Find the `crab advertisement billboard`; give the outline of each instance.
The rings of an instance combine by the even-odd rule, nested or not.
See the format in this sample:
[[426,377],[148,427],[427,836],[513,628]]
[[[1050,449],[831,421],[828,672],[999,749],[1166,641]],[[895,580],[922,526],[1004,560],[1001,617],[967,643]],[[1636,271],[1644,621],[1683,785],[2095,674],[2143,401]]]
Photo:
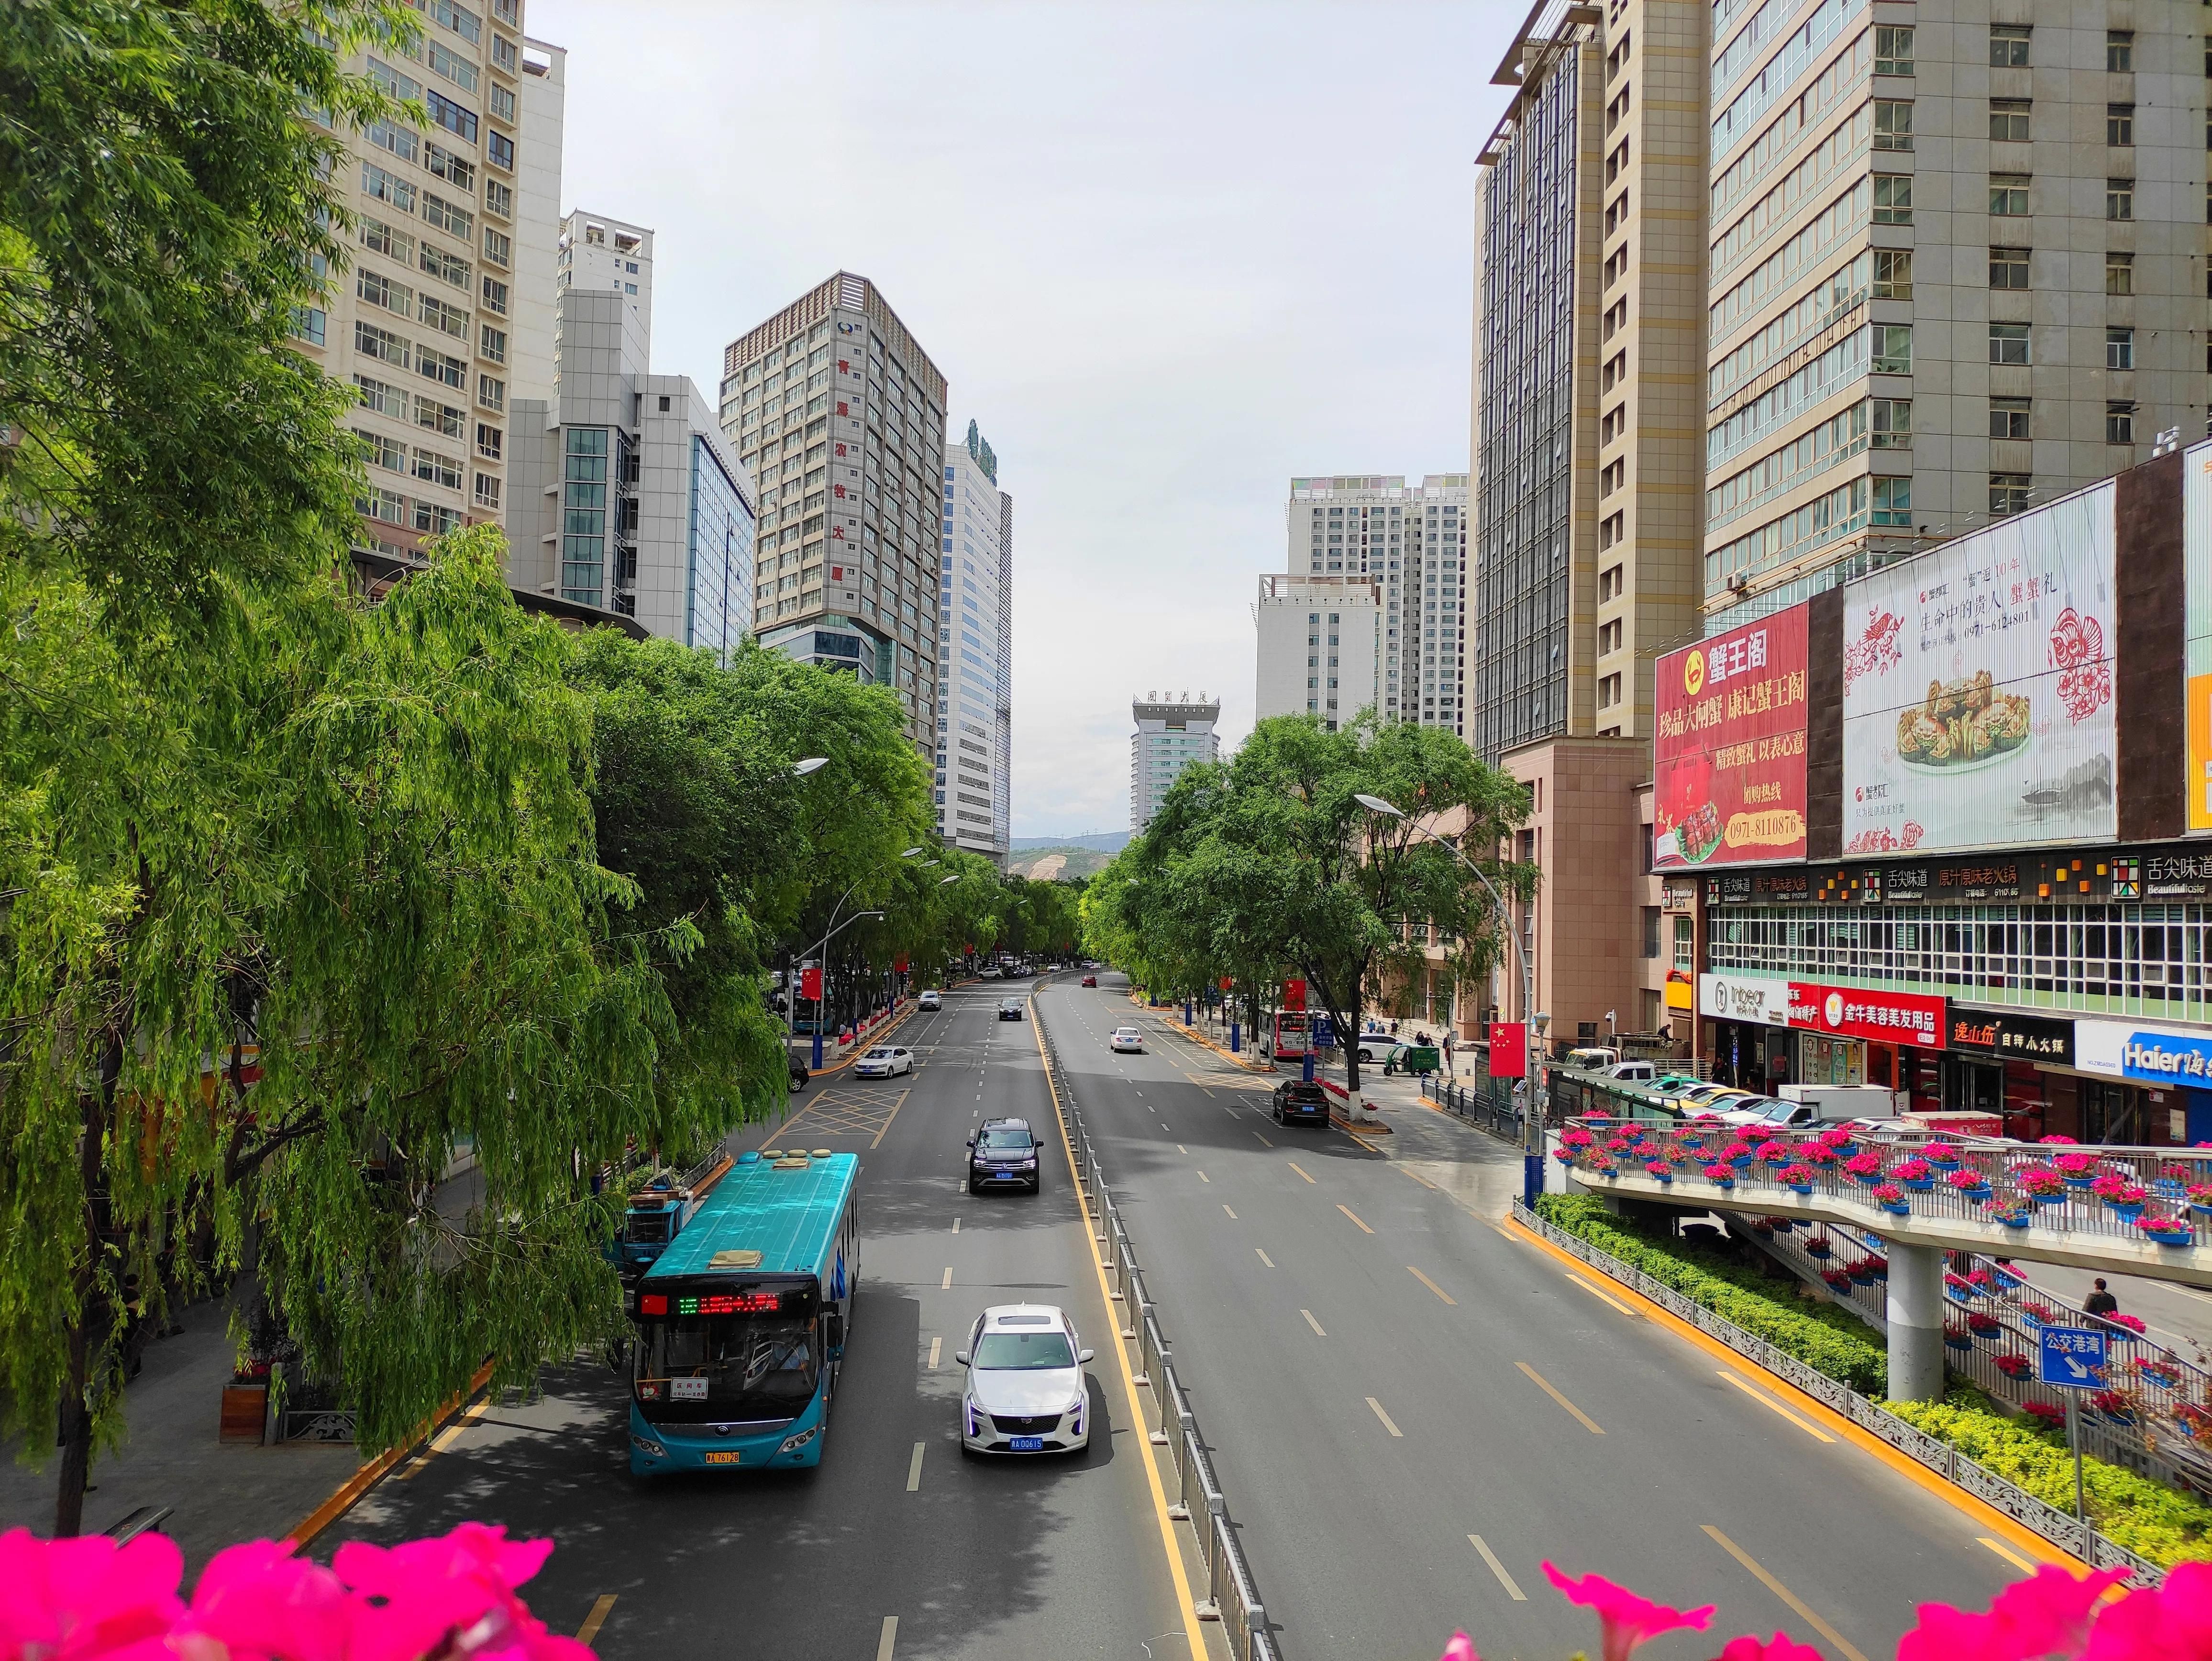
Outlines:
[[1848,855],[2112,840],[2117,831],[2114,787],[2114,486],[2109,482],[2018,515],[1845,585],[1843,840]]
[[1805,856],[1808,607],[1799,605],[1662,657],[1655,667],[1654,867],[1659,868],[1792,861]]

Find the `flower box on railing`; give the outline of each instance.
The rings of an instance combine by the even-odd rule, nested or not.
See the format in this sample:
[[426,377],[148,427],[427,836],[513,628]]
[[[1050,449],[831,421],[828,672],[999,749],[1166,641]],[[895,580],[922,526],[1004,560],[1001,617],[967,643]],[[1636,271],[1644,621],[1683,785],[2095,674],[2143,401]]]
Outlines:
[[2026,1357],[2016,1354],[2008,1354],[1992,1357],[1992,1365],[2007,1377],[2015,1380],[2024,1380],[2031,1375],[2033,1367]]

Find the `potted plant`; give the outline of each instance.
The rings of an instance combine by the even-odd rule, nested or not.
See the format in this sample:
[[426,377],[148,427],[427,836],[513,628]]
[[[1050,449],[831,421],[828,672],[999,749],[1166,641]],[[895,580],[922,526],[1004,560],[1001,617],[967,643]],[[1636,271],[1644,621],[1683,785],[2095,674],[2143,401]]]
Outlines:
[[1730,1165],[1738,1169],[1747,1168],[1754,1162],[1754,1148],[1747,1142],[1739,1139],[1729,1142],[1723,1151],[1723,1156]]
[[2034,1326],[2056,1325],[2058,1318],[2055,1311],[2050,1306],[2040,1302],[2025,1301],[2017,1306],[2018,1312],[2024,1320]]
[[1896,1215],[1907,1215],[1910,1212],[1910,1207],[1905,1197],[1904,1192],[1896,1183],[1885,1182],[1871,1190],[1873,1196],[1884,1210]]
[[1854,1283],[1852,1276],[1844,1268],[1832,1267],[1820,1271],[1820,1278],[1832,1290],[1845,1294],[1849,1293]]
[[1778,1139],[1770,1139],[1759,1145],[1755,1154],[1759,1160],[1771,1166],[1778,1167],[1790,1164],[1793,1158],[1792,1151],[1789,1145]]
[[1963,1325],[1946,1324],[1944,1341],[1947,1348],[1955,1352],[1968,1352],[1972,1348],[1972,1337]]
[[1868,1150],[1853,1155],[1844,1162],[1844,1169],[1856,1181],[1865,1186],[1872,1186],[1881,1180],[1883,1166],[1882,1158],[1877,1152]]
[[2002,1332],[2002,1326],[1996,1317],[1984,1311],[1977,1311],[1969,1314],[1966,1318],[1967,1328],[1971,1335],[1979,1338],[1993,1338]]
[[2153,1193],[2167,1199],[2181,1199],[2185,1197],[2187,1180],[2194,1174],[2188,1165],[2178,1163],[2170,1163],[2162,1166],[2159,1175],[2149,1185]]
[[1618,1165],[1610,1154],[1601,1151],[1591,1156],[1587,1168],[1592,1174],[1607,1178],[1618,1177]]
[[1913,1158],[1900,1163],[1892,1173],[1894,1179],[1910,1191],[1929,1191],[1934,1188],[1936,1175],[1934,1168],[1925,1159]]
[[1854,1260],[1844,1267],[1846,1278],[1855,1286],[1872,1286],[1875,1281],[1872,1258],[1863,1256]]
[[2045,1430],[2064,1431],[2067,1415],[2063,1407],[2052,1402],[2033,1401],[2022,1404],[2024,1413]]
[[1863,1261],[1869,1273],[1876,1282],[1887,1282],[1889,1269],[1886,1256],[1877,1253],[1869,1255]]
[[1946,1271],[1943,1280],[1946,1294],[1959,1302],[1963,1303],[1976,1294],[1977,1290],[1966,1277],[1954,1272]]
[[2212,1183],[2197,1182],[2188,1184],[2185,1189],[2190,1209],[2200,1216],[2212,1216]]
[[2096,1180],[2095,1169],[2097,1162],[2095,1157],[2087,1153],[2070,1153],[2056,1155],[2052,1162],[2061,1174],[2063,1181],[2067,1187],[2075,1189],[2090,1189]]
[[2172,1409],[2172,1416],[2177,1426],[2185,1434],[2201,1439],[2212,1427],[2212,1414],[2202,1406],[2183,1402]]
[[2136,1220],[2137,1225],[2148,1238],[2161,1246],[2185,1248],[2194,1244],[2194,1227],[2185,1216],[2140,1215]]
[[1925,1145],[1921,1151],[1921,1156],[1939,1171],[1948,1172],[1956,1169],[1960,1163],[1958,1151],[1954,1146],[1938,1140]]
[[1993,1219],[2007,1228],[2025,1231],[2033,1221],[2033,1202],[2026,1197],[2008,1197],[2002,1199],[1994,1199],[1986,1202],[1988,1211]]
[[1815,1141],[1799,1149],[1802,1159],[1820,1169],[1825,1170],[1839,1163],[1839,1157],[1836,1149],[1826,1143]]
[[1662,1159],[1654,1159],[1646,1162],[1644,1168],[1649,1175],[1662,1183],[1671,1183],[1674,1171],[1668,1162]]
[[2148,1196],[2145,1187],[2130,1182],[2116,1173],[2107,1172],[2094,1177],[2090,1189],[2113,1214],[2129,1222],[2139,1217]]
[[2118,1424],[2132,1425],[2136,1421],[2134,1405],[2124,1393],[2114,1389],[2092,1392],[2088,1398],[2088,1405],[2103,1416]]
[[1946,1185],[1960,1196],[1971,1202],[1979,1202],[1990,1197],[1991,1189],[1985,1177],[1978,1171],[1969,1168],[1953,1168],[1942,1177]]
[[2142,1378],[2163,1389],[2172,1390],[2180,1386],[2182,1376],[2179,1365],[2172,1360],[2145,1359],[2136,1363],[2136,1371]]
[[1771,1239],[1777,1232],[1772,1220],[1762,1218],[1753,1220],[1750,1226],[1753,1232],[1761,1238]]
[[1777,1173],[1778,1180],[1801,1196],[1811,1195],[1817,1173],[1809,1164],[1797,1163],[1785,1166]]
[[2145,1335],[2147,1332],[2146,1323],[2142,1317],[2128,1314],[2114,1312],[2101,1317],[2106,1321],[2120,1329],[2118,1335],[2123,1342],[2132,1342]]
[[1832,1256],[1832,1245],[1831,1240],[1824,1234],[1814,1236],[1809,1239],[1805,1248],[1808,1256],[1824,1261]]
[[1822,1131],[1820,1141],[1838,1157],[1850,1156],[1855,1153],[1856,1143],[1852,1133],[1844,1127],[1835,1126]]
[[1731,1189],[1735,1185],[1735,1177],[1733,1169],[1729,1165],[1717,1161],[1702,1167],[1703,1174],[1717,1187],[1725,1189]]
[[2032,1366],[2025,1356],[2016,1354],[2007,1354],[1993,1357],[1992,1363],[1997,1370],[2014,1380],[2025,1380],[2032,1372]]
[[2025,1167],[2016,1173],[2014,1179],[2020,1190],[2038,1205],[2062,1204],[2065,1198],[2066,1180],[2058,1171],[2051,1165],[2036,1165]]

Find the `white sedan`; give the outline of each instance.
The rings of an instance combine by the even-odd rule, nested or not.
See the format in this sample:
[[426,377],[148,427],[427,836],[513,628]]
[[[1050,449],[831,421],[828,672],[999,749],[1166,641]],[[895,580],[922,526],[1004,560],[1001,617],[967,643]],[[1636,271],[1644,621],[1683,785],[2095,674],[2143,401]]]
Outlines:
[[1109,1038],[1109,1044],[1112,1050],[1123,1053],[1142,1053],[1144,1049],[1143,1036],[1140,1030],[1133,1026],[1123,1026],[1114,1031]]
[[914,1067],[913,1053],[908,1048],[899,1046],[876,1046],[862,1055],[854,1065],[855,1076],[872,1077],[887,1077],[912,1073]]
[[1004,1454],[1072,1452],[1086,1448],[1089,1433],[1087,1391],[1083,1366],[1092,1360],[1092,1351],[1081,1348],[1073,1323],[1062,1310],[1050,1305],[1015,1305],[988,1308],[972,1328],[966,1348],[956,1352],[955,1361],[968,1370],[963,1404],[962,1443],[963,1452]]

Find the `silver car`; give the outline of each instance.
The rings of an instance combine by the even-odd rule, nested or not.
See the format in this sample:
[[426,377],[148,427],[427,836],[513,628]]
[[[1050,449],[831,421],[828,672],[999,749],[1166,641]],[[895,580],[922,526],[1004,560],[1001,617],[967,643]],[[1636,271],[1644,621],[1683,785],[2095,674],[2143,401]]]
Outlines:
[[972,1328],[967,1346],[954,1357],[967,1371],[961,1430],[963,1452],[1020,1454],[1079,1451],[1087,1446],[1091,1427],[1084,1365],[1092,1360],[1092,1351],[1081,1348],[1071,1320],[1062,1310],[1048,1305],[1015,1305],[988,1308]]

